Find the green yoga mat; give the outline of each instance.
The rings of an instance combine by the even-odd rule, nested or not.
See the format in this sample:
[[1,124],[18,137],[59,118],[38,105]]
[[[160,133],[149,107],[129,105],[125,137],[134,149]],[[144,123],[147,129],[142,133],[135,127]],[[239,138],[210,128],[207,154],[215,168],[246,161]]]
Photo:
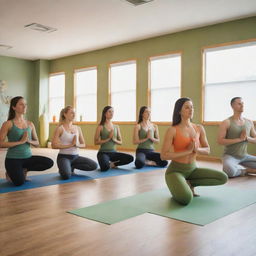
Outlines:
[[70,211],[68,212],[78,216],[86,218],[107,224],[113,224],[145,213],[149,213],[199,225],[206,225],[218,219],[256,202],[256,190],[239,189],[225,186],[219,186],[217,187],[200,187],[196,188],[196,192],[200,194],[200,197],[195,197],[189,205],[183,206],[177,203],[172,199],[168,189],[160,189],[128,197],[110,201],[91,206]]

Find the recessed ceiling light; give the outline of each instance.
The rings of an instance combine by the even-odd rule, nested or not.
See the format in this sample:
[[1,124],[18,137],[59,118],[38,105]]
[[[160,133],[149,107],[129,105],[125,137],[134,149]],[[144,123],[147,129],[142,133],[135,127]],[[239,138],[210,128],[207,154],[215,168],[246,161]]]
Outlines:
[[40,24],[36,23],[32,23],[24,26],[25,28],[29,28],[33,30],[35,30],[41,32],[45,32],[49,33],[53,32],[57,30],[58,29],[54,28]]
[[8,50],[14,47],[8,45],[0,44],[0,49]]
[[138,6],[139,5],[148,3],[154,0],[124,0],[126,1],[134,5],[134,6]]

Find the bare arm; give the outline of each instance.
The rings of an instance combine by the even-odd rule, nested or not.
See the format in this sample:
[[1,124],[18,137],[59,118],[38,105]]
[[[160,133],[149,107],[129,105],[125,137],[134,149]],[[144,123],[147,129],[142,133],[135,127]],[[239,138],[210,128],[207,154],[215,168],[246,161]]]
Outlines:
[[176,135],[176,132],[174,127],[170,127],[167,131],[165,135],[164,141],[161,152],[161,159],[164,160],[174,160],[178,158],[192,154],[194,150],[194,145],[192,142],[191,145],[186,151],[180,152],[174,152],[173,143],[174,136]]
[[153,126],[154,132],[154,137],[151,137],[151,133],[149,133],[149,138],[152,142],[157,143],[161,142],[160,141],[159,134],[158,126],[156,125]]
[[71,144],[65,145],[61,144],[60,139],[59,139],[62,134],[62,128],[59,126],[55,129],[52,141],[52,148],[55,149],[64,149],[72,147],[76,145],[76,136],[74,136],[74,138]]
[[256,144],[256,133],[253,122],[251,121],[250,121],[252,125],[250,132],[250,136],[247,137],[247,140],[248,142]]
[[82,148],[86,147],[85,141],[83,135],[81,128],[77,126],[78,132],[78,136],[79,136],[78,140],[79,144],[77,145],[76,146],[80,148]]
[[26,132],[25,131],[20,141],[12,142],[5,141],[6,138],[9,130],[11,129],[12,125],[13,124],[9,121],[5,121],[7,122],[4,122],[1,128],[0,133],[0,147],[5,148],[9,148],[26,143],[27,143],[28,137],[28,133]]
[[246,140],[246,136],[242,133],[240,137],[239,138],[231,139],[225,139],[227,131],[230,125],[230,121],[229,120],[225,120],[220,124],[219,128],[217,142],[221,145],[229,145],[241,142],[245,140]]
[[100,145],[105,143],[111,140],[113,138],[111,137],[110,137],[104,140],[101,140],[100,135],[100,133],[103,127],[100,125],[96,128],[96,130],[94,138],[94,144],[96,145]]
[[118,125],[117,127],[117,138],[113,138],[115,137],[113,135],[112,139],[116,144],[121,145],[122,143],[122,139],[120,129]]
[[30,141],[29,137],[27,142],[32,145],[36,147],[40,146],[39,145],[39,142],[37,134],[35,128],[34,124],[31,122],[29,122],[29,126],[30,126],[32,131],[31,134],[32,137]]
[[133,137],[133,144],[138,145],[136,144],[140,144],[148,140],[148,138],[140,139],[139,140],[139,135],[140,125],[138,124],[136,124],[134,128]]
[[199,125],[201,126],[196,126],[198,127],[199,139],[200,145],[196,145],[195,143],[195,149],[194,151],[199,154],[201,154],[208,155],[210,152],[210,148],[206,135],[205,131],[203,127],[203,126]]

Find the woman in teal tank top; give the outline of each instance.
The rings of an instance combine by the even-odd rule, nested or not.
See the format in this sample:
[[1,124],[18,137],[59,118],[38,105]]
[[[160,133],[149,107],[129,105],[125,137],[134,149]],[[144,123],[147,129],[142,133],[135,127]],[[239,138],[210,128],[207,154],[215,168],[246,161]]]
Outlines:
[[158,127],[150,121],[150,117],[151,113],[149,108],[145,106],[140,108],[138,122],[134,128],[133,143],[138,145],[136,152],[136,156],[135,165],[138,169],[142,168],[145,164],[154,166],[159,167],[165,167],[169,162],[165,160],[161,160],[160,153],[154,151],[154,143],[159,143],[160,140],[159,137]]
[[[17,96],[12,99],[10,105],[8,120],[5,122],[3,124],[0,131],[0,147],[8,148],[5,160],[6,176],[7,180],[12,181],[14,185],[18,186],[21,185],[25,182],[27,173],[29,171],[42,171],[52,167],[54,162],[49,158],[41,156],[32,156],[30,145],[37,146],[39,145],[38,139],[35,128],[34,124],[32,122],[25,120],[24,115],[27,109],[27,104],[23,97]],[[6,142],[6,136],[9,139]]]
[[115,168],[119,166],[128,164],[133,161],[133,156],[129,154],[118,152],[116,150],[116,145],[122,145],[122,140],[120,130],[118,125],[114,125],[111,120],[113,119],[114,110],[111,106],[107,106],[103,109],[102,114],[101,121],[96,130],[94,139],[95,145],[100,145],[100,148],[98,152],[97,157],[101,170],[102,171],[106,171],[111,168]]

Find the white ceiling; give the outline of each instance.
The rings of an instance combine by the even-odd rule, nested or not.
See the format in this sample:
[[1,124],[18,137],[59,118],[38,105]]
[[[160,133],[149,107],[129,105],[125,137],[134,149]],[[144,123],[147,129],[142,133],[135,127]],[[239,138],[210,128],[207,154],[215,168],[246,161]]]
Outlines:
[[[134,6],[124,0],[0,0],[0,44],[9,45],[14,47],[8,50],[0,48],[0,55],[33,60],[40,59],[53,59],[121,44],[184,30],[252,16],[256,15],[256,0],[155,0],[146,4]],[[34,22],[59,29],[51,33],[45,33],[32,30],[23,27],[26,25]]]

